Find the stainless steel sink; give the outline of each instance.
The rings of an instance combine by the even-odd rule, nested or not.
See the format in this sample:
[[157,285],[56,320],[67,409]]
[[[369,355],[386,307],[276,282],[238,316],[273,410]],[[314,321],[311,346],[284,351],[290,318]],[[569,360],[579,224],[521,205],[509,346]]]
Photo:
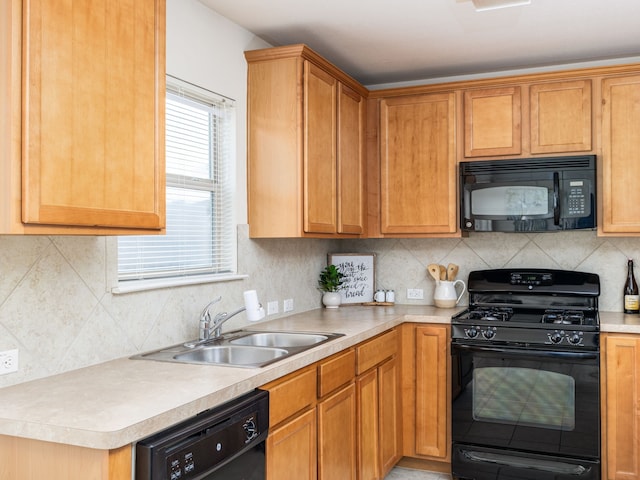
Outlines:
[[202,343],[180,344],[154,351],[133,356],[132,359],[152,360],[179,363],[201,364],[256,368],[264,366],[302,352],[344,335],[335,333],[264,331],[239,330],[225,334],[220,338],[207,341]]
[[328,336],[323,334],[305,333],[271,332],[262,332],[260,333],[252,333],[247,335],[230,341],[231,344],[238,345],[245,345],[267,347],[281,347],[281,348],[310,346],[321,343],[328,340]]
[[230,364],[246,366],[258,366],[266,363],[288,354],[287,350],[280,348],[254,348],[246,346],[224,345],[226,346],[205,346],[186,352],[174,355],[174,360],[190,363],[221,364]]

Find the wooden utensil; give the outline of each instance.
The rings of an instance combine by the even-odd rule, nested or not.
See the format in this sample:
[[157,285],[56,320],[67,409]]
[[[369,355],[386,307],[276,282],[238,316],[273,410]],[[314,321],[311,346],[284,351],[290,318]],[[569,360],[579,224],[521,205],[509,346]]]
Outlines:
[[447,267],[447,280],[450,281],[454,281],[459,270],[459,266],[455,264],[449,263]]
[[447,280],[447,269],[442,265],[438,265],[439,269],[439,276],[440,280],[445,281]]
[[429,264],[427,268],[428,271],[431,276],[438,282],[440,277],[440,269],[438,265],[436,264]]

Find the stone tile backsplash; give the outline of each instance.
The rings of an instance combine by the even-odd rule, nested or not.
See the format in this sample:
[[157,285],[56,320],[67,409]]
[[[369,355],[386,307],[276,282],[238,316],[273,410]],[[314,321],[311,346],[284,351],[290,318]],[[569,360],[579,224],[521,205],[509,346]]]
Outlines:
[[[222,295],[219,311],[234,309],[242,305],[242,291],[255,288],[262,303],[278,300],[280,313],[266,320],[282,316],[282,300],[294,298],[294,313],[321,307],[320,294],[316,289],[317,276],[330,252],[372,252],[376,254],[376,286],[395,289],[397,304],[432,304],[434,282],[425,270],[429,263],[457,263],[460,267],[459,278],[465,280],[473,269],[520,267],[541,267],[588,271],[600,274],[602,290],[600,309],[608,311],[622,311],[621,292],[625,281],[627,256],[640,261],[640,238],[598,238],[595,232],[575,232],[540,234],[475,234],[459,239],[381,239],[359,240],[269,239],[249,240],[247,225],[238,227],[238,271],[249,276],[245,279],[116,295],[110,293],[116,273],[116,239],[107,237],[76,237],[0,236],[0,351],[19,348],[19,372],[0,376],[0,387],[19,383],[196,338],[199,312],[215,296]],[[424,300],[406,300],[406,288],[424,289]],[[245,315],[239,315],[224,326],[228,330],[246,326]]]

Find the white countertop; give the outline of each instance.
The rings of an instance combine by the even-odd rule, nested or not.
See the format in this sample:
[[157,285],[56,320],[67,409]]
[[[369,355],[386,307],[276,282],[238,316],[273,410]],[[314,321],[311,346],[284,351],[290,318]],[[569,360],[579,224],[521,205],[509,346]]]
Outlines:
[[[435,307],[398,305],[391,307],[373,307],[349,306],[334,310],[319,309],[255,325],[254,330],[288,330],[344,333],[340,338],[262,368],[245,368],[182,364],[123,358],[45,378],[0,389],[0,434],[29,438],[100,449],[109,449],[121,447],[231,399],[273,380],[365,340],[404,322],[435,323],[450,323],[451,316],[460,309],[439,309]],[[640,317],[606,312],[601,312],[601,332],[640,333]]]

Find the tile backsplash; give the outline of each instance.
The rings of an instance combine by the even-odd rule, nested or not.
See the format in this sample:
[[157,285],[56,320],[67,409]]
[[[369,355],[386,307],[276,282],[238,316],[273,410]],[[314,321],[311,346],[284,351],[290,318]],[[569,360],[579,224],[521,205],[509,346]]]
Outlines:
[[[19,372],[0,376],[0,387],[19,383],[196,338],[200,310],[215,296],[223,296],[218,311],[233,310],[242,305],[242,291],[255,288],[263,304],[278,300],[280,313],[265,320],[281,317],[283,299],[294,298],[294,313],[321,307],[320,294],[316,289],[317,274],[326,263],[326,254],[332,252],[372,252],[376,254],[376,282],[379,287],[395,290],[397,304],[432,304],[434,282],[425,269],[429,263],[457,263],[460,267],[458,278],[465,280],[470,270],[509,267],[538,267],[588,271],[600,274],[602,290],[600,309],[610,311],[621,311],[627,256],[640,261],[640,238],[598,238],[595,232],[575,232],[540,234],[474,234],[460,239],[381,239],[359,240],[267,239],[249,240],[247,225],[238,227],[238,272],[249,275],[247,279],[115,295],[111,291],[116,265],[116,239],[107,237],[76,237],[0,236],[0,351],[19,348]],[[406,288],[424,289],[424,300],[406,300]],[[226,330],[243,327],[247,322],[243,314],[225,324]]]

